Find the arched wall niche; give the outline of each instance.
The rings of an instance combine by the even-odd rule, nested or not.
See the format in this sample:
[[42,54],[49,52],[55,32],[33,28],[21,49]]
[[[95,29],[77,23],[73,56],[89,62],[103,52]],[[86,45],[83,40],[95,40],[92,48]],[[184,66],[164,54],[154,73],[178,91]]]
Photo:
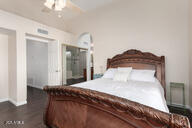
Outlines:
[[86,79],[91,80],[91,68],[92,68],[94,64],[93,60],[94,56],[93,55],[94,51],[94,47],[92,35],[88,32],[83,32],[85,33],[82,33],[79,37],[77,42],[79,47],[85,48],[88,49],[87,60],[87,68],[88,66],[87,70],[87,74],[88,78]]

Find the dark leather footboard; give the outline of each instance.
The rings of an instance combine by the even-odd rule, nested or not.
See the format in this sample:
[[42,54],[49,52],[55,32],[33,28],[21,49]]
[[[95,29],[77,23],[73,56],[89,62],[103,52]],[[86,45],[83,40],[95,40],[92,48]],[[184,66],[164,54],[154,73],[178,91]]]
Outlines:
[[188,118],[180,115],[172,114],[165,113],[149,107],[121,98],[103,93],[95,91],[73,87],[65,86],[60,86],[50,87],[46,86],[44,89],[48,94],[48,102],[44,117],[44,122],[47,127],[54,128],[191,128],[189,123]]

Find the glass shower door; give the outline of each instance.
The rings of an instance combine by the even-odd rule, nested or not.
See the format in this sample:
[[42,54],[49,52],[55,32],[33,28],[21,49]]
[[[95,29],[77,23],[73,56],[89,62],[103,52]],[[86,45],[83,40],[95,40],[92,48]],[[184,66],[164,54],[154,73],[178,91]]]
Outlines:
[[85,81],[84,74],[84,69],[88,68],[87,67],[87,61],[86,63],[87,59],[87,50],[76,47],[70,46],[66,46],[65,52],[65,56],[67,57],[63,58],[66,60],[66,84],[69,85],[82,82]]

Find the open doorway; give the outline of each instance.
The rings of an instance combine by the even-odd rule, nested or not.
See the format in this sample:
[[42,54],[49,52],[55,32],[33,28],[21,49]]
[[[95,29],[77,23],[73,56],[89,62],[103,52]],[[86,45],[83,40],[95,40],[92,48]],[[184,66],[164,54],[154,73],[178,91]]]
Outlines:
[[28,39],[26,40],[27,44],[27,84],[28,86],[42,89],[44,87],[42,86],[48,85],[48,43],[46,42],[34,40]]
[[87,67],[87,49],[85,49],[73,46],[63,45],[63,50],[62,54],[63,58],[63,84],[66,85],[70,85],[86,81],[87,77],[86,73]]
[[87,80],[93,80],[94,69],[93,65],[94,67],[93,60],[93,49],[94,45],[93,44],[93,40],[91,34],[87,32],[83,33],[79,36],[77,43],[78,41],[78,46],[80,47],[87,48],[88,52],[87,57],[87,67],[88,67],[86,72],[87,78]]
[[60,66],[61,66],[59,57],[60,57],[60,46],[58,41],[51,39],[44,38],[38,37],[33,36],[28,34],[27,36],[26,34],[27,60],[27,83],[28,87],[37,88],[41,89],[45,86],[48,85],[50,86],[61,85],[61,77]]
[[17,67],[16,54],[17,47],[16,44],[16,31],[8,29],[2,28],[0,28],[0,63],[1,61],[0,68],[0,102],[9,101],[17,106],[18,105],[16,101],[17,101],[16,96],[17,98],[17,84],[16,86],[17,80],[17,74],[16,65]]

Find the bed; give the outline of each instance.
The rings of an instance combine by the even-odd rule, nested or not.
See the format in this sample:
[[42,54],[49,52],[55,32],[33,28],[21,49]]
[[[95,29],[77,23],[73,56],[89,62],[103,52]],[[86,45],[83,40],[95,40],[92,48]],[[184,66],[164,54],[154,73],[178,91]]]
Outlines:
[[71,85],[72,87],[76,87],[93,90],[100,92],[106,93],[112,95],[123,98],[140,103],[141,104],[157,109],[164,112],[169,112],[164,96],[164,92],[163,89],[158,81],[155,81],[154,83],[139,81],[133,81],[125,82],[113,81],[113,79],[101,78],[99,79],[98,79],[90,81],[77,84]]
[[164,56],[159,57],[151,53],[147,53],[136,50],[129,50],[121,54],[119,54],[112,58],[107,60],[107,68],[128,67],[132,67],[135,69],[140,69],[155,70],[156,83],[151,84],[142,82],[130,81],[126,83],[120,82],[115,82],[109,79],[105,79],[103,78],[91,81],[70,86],[47,86],[43,89],[48,93],[48,101],[44,117],[44,122],[47,127],[54,128],[191,128],[189,123],[188,118],[183,116],[169,113],[166,103],[165,99],[166,95],[165,72],[165,60]]

